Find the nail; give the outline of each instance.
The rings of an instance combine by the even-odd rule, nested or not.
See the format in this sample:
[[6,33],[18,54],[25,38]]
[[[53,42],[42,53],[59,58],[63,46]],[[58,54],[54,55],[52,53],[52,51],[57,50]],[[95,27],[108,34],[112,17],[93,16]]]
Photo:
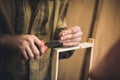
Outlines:
[[45,45],[45,51],[49,50],[48,49],[47,45],[46,47]]

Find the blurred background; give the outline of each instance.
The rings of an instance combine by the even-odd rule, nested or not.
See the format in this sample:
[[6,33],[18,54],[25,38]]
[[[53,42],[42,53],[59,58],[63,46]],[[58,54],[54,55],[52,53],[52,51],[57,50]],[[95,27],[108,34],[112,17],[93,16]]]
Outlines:
[[[66,17],[68,26],[70,27],[78,25],[80,26],[82,31],[83,31],[82,41],[80,42],[85,42],[89,39],[87,38],[94,38],[95,40],[94,52],[93,61],[93,67],[98,63],[111,47],[112,46],[115,44],[118,39],[120,39],[120,0],[68,0],[71,2],[69,2],[67,15]],[[59,63],[59,76],[58,80],[84,80],[81,78],[82,74],[81,73],[83,69],[83,65],[82,67],[84,61],[86,50],[87,49],[82,49],[84,50],[76,50],[72,56],[70,58],[66,59],[61,59]]]

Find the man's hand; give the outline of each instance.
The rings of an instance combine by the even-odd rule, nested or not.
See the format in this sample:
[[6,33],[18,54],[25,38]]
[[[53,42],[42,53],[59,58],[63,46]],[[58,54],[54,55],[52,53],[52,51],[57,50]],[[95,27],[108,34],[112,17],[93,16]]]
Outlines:
[[[10,45],[8,46],[12,49],[13,47],[13,50],[18,49],[20,50],[17,50],[21,52],[19,53],[23,53],[22,54],[25,58],[26,59],[30,59],[35,58],[36,59],[40,56],[45,52],[47,47],[45,45],[43,41],[39,40],[36,36],[32,35],[6,35],[8,36],[4,35],[6,36],[1,36],[1,42],[0,43],[8,45]],[[4,46],[6,45],[2,45]]]
[[76,26],[62,31],[60,33],[60,40],[63,44],[63,46],[67,47],[71,46],[75,46],[79,45],[79,44],[81,40],[82,32],[79,26]]

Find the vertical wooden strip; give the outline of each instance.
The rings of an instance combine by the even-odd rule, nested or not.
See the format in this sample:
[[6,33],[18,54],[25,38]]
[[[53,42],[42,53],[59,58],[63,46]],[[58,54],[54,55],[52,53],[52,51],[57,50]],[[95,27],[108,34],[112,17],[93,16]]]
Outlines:
[[58,69],[59,57],[59,52],[55,50],[54,51],[52,57],[52,68],[51,72],[52,70],[51,75],[51,80],[57,80],[58,76]]

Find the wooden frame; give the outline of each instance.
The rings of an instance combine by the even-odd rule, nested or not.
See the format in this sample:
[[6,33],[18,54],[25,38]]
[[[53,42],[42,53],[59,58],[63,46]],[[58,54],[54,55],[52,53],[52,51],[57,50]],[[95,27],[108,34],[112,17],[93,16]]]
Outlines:
[[[51,76],[51,80],[57,80],[58,76],[58,71],[59,57],[59,53],[61,52],[73,50],[79,49],[90,48],[91,48],[90,57],[90,61],[89,70],[91,70],[93,58],[93,54],[94,44],[94,39],[90,38],[89,37],[88,42],[80,43],[78,46],[66,48],[56,48],[52,51],[55,51],[53,52],[52,61],[52,65]],[[89,78],[88,80],[90,80]]]

